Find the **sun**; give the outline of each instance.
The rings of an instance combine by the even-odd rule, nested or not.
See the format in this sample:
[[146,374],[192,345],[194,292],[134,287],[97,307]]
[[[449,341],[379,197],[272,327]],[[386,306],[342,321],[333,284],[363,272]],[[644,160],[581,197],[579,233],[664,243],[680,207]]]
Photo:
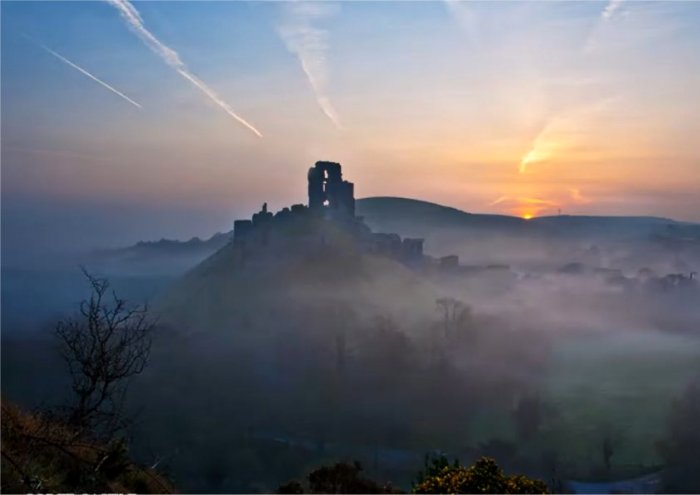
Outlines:
[[526,220],[529,220],[533,218],[533,214],[529,213],[524,213],[523,215],[522,213],[522,218]]

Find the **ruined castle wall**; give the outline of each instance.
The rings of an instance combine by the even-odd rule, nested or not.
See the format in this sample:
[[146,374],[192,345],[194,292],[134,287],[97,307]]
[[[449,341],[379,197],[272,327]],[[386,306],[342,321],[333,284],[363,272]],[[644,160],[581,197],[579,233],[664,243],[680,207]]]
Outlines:
[[[423,252],[423,239],[407,238],[403,239],[396,233],[373,233],[361,218],[355,216],[354,183],[342,180],[342,171],[340,163],[319,161],[308,171],[308,187],[309,207],[297,203],[274,214],[267,211],[267,204],[249,220],[238,220],[234,222],[234,246],[242,263],[265,264],[290,258],[332,256],[337,254],[367,252],[393,258],[413,266],[428,261]],[[441,264],[452,265],[454,260],[441,260]]]

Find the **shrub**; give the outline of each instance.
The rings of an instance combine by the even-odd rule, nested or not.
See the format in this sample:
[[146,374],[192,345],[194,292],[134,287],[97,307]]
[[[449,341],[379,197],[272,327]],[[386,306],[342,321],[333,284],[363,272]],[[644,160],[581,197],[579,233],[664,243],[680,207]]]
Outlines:
[[426,468],[419,476],[413,487],[413,493],[505,493],[509,494],[518,493],[532,494],[549,492],[547,485],[543,482],[520,475],[509,476],[504,474],[492,458],[482,457],[469,467],[463,467],[456,461],[451,466],[445,457],[426,459]]
[[10,404],[2,403],[2,493],[53,492],[114,492],[169,493],[174,490],[165,479],[152,470],[138,466],[128,459],[125,441],[114,441],[107,444],[99,443],[84,435],[83,431],[44,415],[27,413]]
[[321,467],[311,472],[307,477],[307,488],[297,481],[291,481],[282,485],[278,488],[277,493],[298,494],[304,493],[319,494],[357,494],[390,493],[394,492],[390,484],[382,485],[361,475],[362,468],[359,462],[350,463],[340,462],[332,465]]

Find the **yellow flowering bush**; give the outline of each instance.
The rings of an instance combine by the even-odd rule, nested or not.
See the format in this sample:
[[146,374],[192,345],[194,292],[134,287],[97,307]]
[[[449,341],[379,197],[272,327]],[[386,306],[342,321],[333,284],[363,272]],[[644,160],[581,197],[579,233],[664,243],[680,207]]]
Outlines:
[[544,482],[521,475],[507,475],[499,468],[494,459],[483,457],[476,461],[472,466],[466,467],[462,466],[456,461],[451,466],[445,457],[433,459],[431,463],[426,462],[426,470],[420,474],[418,479],[413,486],[413,493],[424,494],[498,493],[509,494],[521,493],[528,494],[540,494],[549,493],[548,487]]

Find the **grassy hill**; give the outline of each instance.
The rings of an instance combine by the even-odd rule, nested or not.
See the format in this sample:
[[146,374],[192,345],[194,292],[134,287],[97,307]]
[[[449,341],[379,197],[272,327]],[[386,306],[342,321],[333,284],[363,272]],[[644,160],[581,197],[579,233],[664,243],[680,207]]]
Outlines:
[[357,200],[357,215],[362,217],[372,230],[380,232],[396,232],[404,236],[430,238],[440,232],[453,231],[498,231],[516,234],[524,231],[526,221],[513,216],[469,213],[453,208],[415,199],[388,197],[373,197]]
[[14,405],[3,401],[2,406],[2,493],[53,492],[173,493],[174,489],[167,479],[152,469],[140,466],[129,459],[125,443],[104,444],[87,438],[64,424],[45,415],[26,412]]
[[385,221],[394,221],[408,219],[418,223],[427,222],[435,222],[442,226],[458,227],[462,226],[475,227],[509,227],[516,228],[525,224],[525,220],[512,216],[492,214],[476,214],[468,213],[458,209],[420,200],[395,197],[372,197],[357,200],[357,214],[372,222]]
[[358,215],[363,216],[368,224],[375,230],[381,230],[422,232],[424,237],[429,237],[431,232],[448,229],[489,231],[517,235],[540,236],[546,235],[567,236],[583,235],[602,236],[646,236],[664,229],[670,225],[683,225],[683,223],[665,218],[637,216],[586,216],[564,215],[539,217],[527,220],[518,217],[503,215],[469,213],[453,208],[415,199],[388,197],[373,197],[357,200]]
[[[426,253],[437,256],[458,254],[473,263],[508,263],[507,259],[518,260],[523,253],[547,251],[552,241],[584,241],[590,243],[613,240],[632,241],[656,238],[671,242],[690,236],[697,242],[700,237],[700,226],[658,217],[592,216],[575,216],[567,215],[540,217],[528,220],[513,216],[469,213],[453,208],[415,199],[392,197],[372,197],[356,200],[357,215],[363,217],[368,226],[375,232],[397,233],[405,237],[418,237],[426,239]],[[188,241],[166,240],[138,243],[131,247],[101,251],[94,254],[87,264],[108,273],[128,273],[181,274],[225,246],[231,240],[232,232],[215,234],[208,240],[192,239]]]
[[236,265],[232,245],[227,245],[201,263],[174,284],[157,305],[166,319],[190,330],[243,327],[264,330],[269,327],[279,327],[280,323],[305,320],[322,311],[349,312],[356,315],[376,316],[380,315],[403,316],[433,313],[435,299],[440,296],[438,289],[401,264],[391,259],[365,254],[358,255],[342,254],[321,259],[312,258],[288,260],[266,266],[241,267]]
[[128,273],[158,275],[183,273],[213,253],[220,249],[230,241],[233,232],[226,233],[216,233],[208,239],[203,240],[195,237],[187,241],[164,239],[157,241],[141,241],[134,245],[123,248],[119,248],[98,250],[90,254],[84,262],[102,271],[121,274]]

